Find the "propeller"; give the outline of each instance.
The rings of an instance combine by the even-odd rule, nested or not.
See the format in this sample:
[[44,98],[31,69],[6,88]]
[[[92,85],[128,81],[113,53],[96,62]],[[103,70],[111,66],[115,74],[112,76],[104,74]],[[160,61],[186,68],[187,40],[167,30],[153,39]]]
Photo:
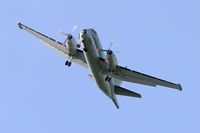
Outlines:
[[[66,41],[73,38],[72,33],[79,27],[76,25],[74,25],[71,30],[71,32],[67,33],[66,33],[62,30],[60,28],[59,33],[59,34],[67,36],[67,39],[63,42],[66,43]],[[76,40],[75,38],[76,42],[80,42],[77,38]],[[79,43],[77,43],[77,47],[80,47]]]
[[112,55],[113,51],[112,52],[111,48],[114,42],[114,40],[111,40],[109,47],[107,50],[103,49],[98,50],[100,51],[107,52],[108,55]]
[[73,36],[71,34],[76,30],[78,26],[76,25],[74,25],[71,31],[72,32],[66,33],[62,30],[60,28],[59,33],[59,34],[68,36],[69,35]]

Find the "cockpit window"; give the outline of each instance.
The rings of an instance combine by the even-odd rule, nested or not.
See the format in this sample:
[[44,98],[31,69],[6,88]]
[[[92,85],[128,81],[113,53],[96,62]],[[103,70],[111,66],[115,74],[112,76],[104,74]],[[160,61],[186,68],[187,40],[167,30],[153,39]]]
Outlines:
[[96,35],[97,35],[97,32],[93,29],[89,29]]

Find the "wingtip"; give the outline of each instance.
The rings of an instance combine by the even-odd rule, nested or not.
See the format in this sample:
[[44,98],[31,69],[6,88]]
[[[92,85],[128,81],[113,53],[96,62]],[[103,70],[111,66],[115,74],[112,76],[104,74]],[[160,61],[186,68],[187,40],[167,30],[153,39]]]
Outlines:
[[177,84],[177,87],[179,91],[182,91],[182,86],[179,84]]
[[22,25],[21,22],[18,22],[17,24],[20,29],[22,29]]

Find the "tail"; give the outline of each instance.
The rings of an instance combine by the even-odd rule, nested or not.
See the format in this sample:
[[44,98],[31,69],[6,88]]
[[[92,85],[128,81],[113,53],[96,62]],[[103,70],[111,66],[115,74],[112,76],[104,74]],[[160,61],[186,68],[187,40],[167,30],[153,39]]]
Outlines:
[[117,99],[115,98],[113,99],[112,100],[115,105],[117,109],[119,109],[119,105]]
[[114,91],[116,95],[130,96],[131,97],[142,98],[140,94],[137,93],[126,89],[119,86],[115,86]]
[[115,105],[117,109],[119,109],[119,105],[117,100],[116,95],[130,96],[131,97],[141,98],[141,95],[137,93],[123,88],[119,86],[115,86],[114,88],[113,97],[112,95],[112,100]]

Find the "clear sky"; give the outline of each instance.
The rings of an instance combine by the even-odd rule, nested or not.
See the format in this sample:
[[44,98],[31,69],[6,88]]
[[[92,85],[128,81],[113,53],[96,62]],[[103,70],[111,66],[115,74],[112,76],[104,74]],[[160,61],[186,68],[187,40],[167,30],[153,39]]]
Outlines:
[[[123,132],[132,133],[196,133],[200,133],[200,90],[199,86],[200,78],[200,2],[197,0],[132,0],[103,0],[99,1],[89,0],[57,0],[53,2],[49,0],[15,0],[0,0],[0,66],[0,133],[43,133],[92,132],[97,133],[108,132],[119,133]],[[181,83],[183,88],[182,92],[159,86],[155,88],[146,86],[129,83],[123,83],[122,86],[140,93],[144,98],[138,99],[118,96],[118,100],[121,108],[117,110],[113,103],[99,90],[94,81],[88,79],[89,70],[74,64],[69,68],[64,65],[66,59],[45,46],[37,39],[29,34],[19,29],[16,24],[19,21],[59,41],[64,41],[65,37],[57,33],[60,28],[69,33],[74,25],[78,25],[78,29],[72,34],[76,37],[81,29],[90,27],[95,28],[100,37],[103,47],[108,48],[111,39],[116,41],[111,49],[121,52],[116,54],[119,62],[123,66],[127,66],[132,69],[177,83]]]

